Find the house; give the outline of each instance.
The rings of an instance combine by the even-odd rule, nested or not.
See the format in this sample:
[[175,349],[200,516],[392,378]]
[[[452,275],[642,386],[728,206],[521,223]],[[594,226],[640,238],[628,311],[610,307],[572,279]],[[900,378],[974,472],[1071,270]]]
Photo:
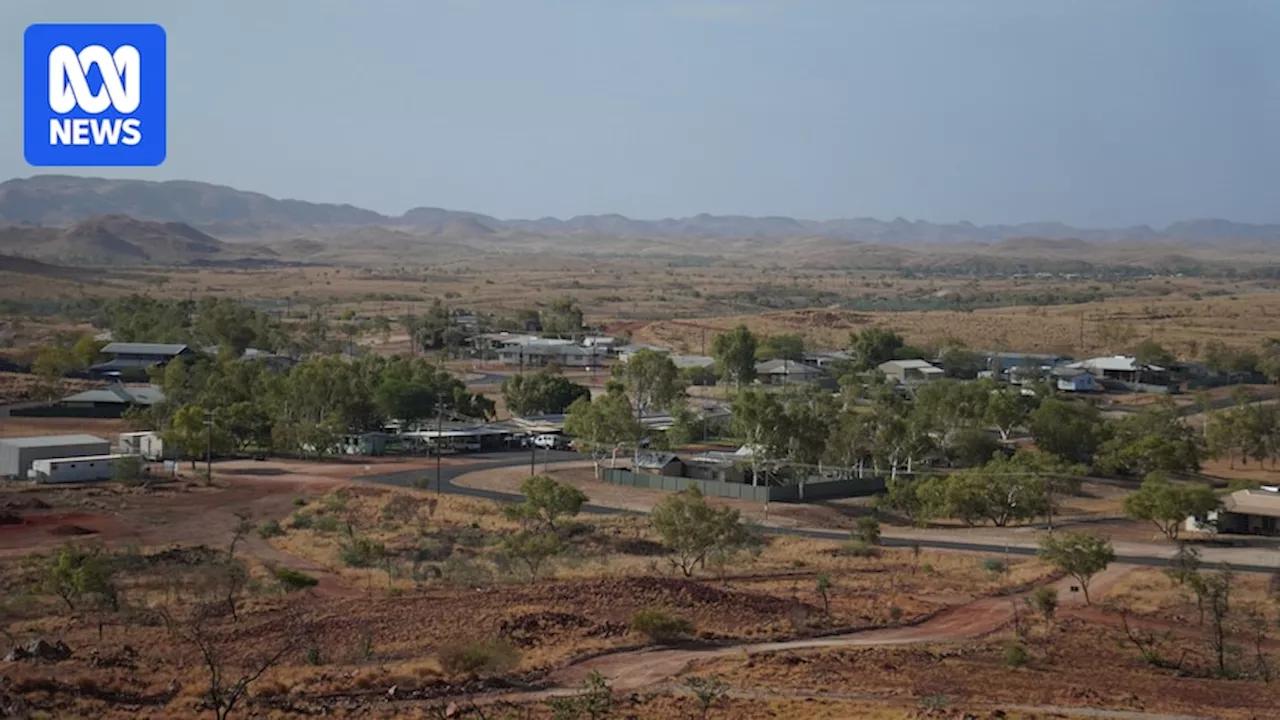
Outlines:
[[584,347],[599,347],[609,349],[613,348],[617,342],[616,338],[609,336],[586,336],[582,338],[581,343]]
[[718,379],[715,370],[716,361],[713,357],[696,355],[670,355],[671,362],[689,379],[692,385],[703,386],[715,385]]
[[158,385],[126,385],[119,383],[114,383],[105,387],[83,391],[58,400],[57,406],[65,408],[95,411],[93,416],[112,415],[117,417],[133,406],[149,407],[164,402],[164,393]]
[[1094,392],[1097,388],[1094,376],[1087,371],[1079,368],[1060,367],[1052,367],[1049,372],[1050,377],[1054,379],[1058,390],[1066,392]]
[[633,464],[637,472],[672,477],[684,477],[684,464],[676,454],[668,452],[642,451],[636,454]]
[[145,377],[147,370],[153,367],[162,366],[177,357],[189,358],[194,355],[194,351],[184,344],[112,342],[103,347],[101,354],[114,356],[109,361],[91,366],[90,371],[98,375],[117,377],[124,376]]
[[1168,371],[1161,366],[1140,363],[1134,356],[1114,355],[1116,356],[1098,357],[1068,364],[1067,367],[1087,370],[1099,378],[1120,381],[1120,382],[1159,385],[1168,384]]
[[1255,489],[1244,489],[1231,493],[1224,498],[1222,508],[1218,511],[1212,512],[1205,518],[1186,518],[1185,527],[1189,531],[1200,532],[1280,536],[1280,486],[1263,486]]
[[844,361],[849,361],[853,359],[853,354],[847,351],[841,350],[834,351],[815,351],[805,352],[802,356],[801,361],[809,365],[822,369],[829,369],[835,364]]
[[110,441],[95,436],[83,434],[66,435],[17,437],[0,439],[0,477],[26,478],[33,462],[42,459],[106,455],[110,453]]
[[285,373],[297,364],[297,360],[289,356],[254,348],[247,348],[241,356],[242,360],[248,362],[263,362],[271,372],[278,374]]
[[943,378],[945,374],[944,370],[926,361],[918,359],[906,359],[904,360],[892,360],[880,364],[877,369],[888,378],[904,384],[908,384],[931,381]]
[[989,351],[983,354],[987,367],[998,376],[1015,368],[1050,368],[1067,363],[1071,359],[1064,356],[1052,354]]
[[521,368],[540,367],[557,364],[563,367],[591,368],[602,365],[606,356],[604,348],[579,346],[568,340],[546,339],[539,339],[535,342],[505,346],[498,350],[498,359],[502,364]]
[[745,476],[740,464],[741,458],[735,454],[715,451],[709,451],[685,459],[685,475],[689,478],[724,482],[745,483]]
[[775,359],[757,363],[755,368],[757,379],[761,384],[772,385],[783,385],[815,382],[825,377],[826,373],[821,369],[798,361],[782,359]]

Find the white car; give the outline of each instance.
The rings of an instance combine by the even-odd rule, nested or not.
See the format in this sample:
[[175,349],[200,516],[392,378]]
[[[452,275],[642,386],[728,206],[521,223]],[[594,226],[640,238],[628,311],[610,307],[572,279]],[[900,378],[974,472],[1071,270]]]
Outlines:
[[543,434],[534,437],[533,442],[534,446],[548,450],[561,448],[564,444],[564,440],[562,436],[551,434]]

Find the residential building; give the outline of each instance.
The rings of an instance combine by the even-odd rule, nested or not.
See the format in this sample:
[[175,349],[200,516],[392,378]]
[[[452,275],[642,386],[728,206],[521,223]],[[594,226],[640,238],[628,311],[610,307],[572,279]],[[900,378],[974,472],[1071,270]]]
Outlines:
[[152,461],[158,461],[165,458],[163,441],[159,433],[155,431],[121,432],[118,438],[118,446],[121,453],[141,456],[145,459]]
[[98,375],[119,377],[124,376],[145,377],[147,370],[153,367],[161,366],[178,357],[190,358],[195,352],[184,344],[112,342],[102,348],[101,354],[113,356],[110,360],[90,367],[90,371]]
[[107,455],[111,453],[110,441],[95,436],[84,434],[67,435],[15,437],[0,439],[0,477],[26,478],[33,462],[42,459]]
[[1055,382],[1058,390],[1066,392],[1094,392],[1097,388],[1094,376],[1088,371],[1078,368],[1072,368],[1059,366],[1049,369],[1049,375]]
[[1231,493],[1224,498],[1222,507],[1219,511],[1211,512],[1207,518],[1186,518],[1185,527],[1188,531],[1199,532],[1280,536],[1280,486],[1263,486],[1259,488],[1244,489]]
[[911,384],[936,380],[945,377],[945,371],[924,360],[916,359],[907,359],[903,360],[892,360],[880,364],[877,369],[889,379],[905,384]]
[[684,477],[684,464],[676,454],[668,452],[657,452],[643,451],[636,454],[633,464],[637,472],[672,477]]
[[762,384],[771,385],[783,385],[815,382],[827,376],[824,371],[816,367],[794,360],[774,359],[757,363],[755,368],[757,380]]
[[1120,381],[1120,382],[1159,385],[1168,384],[1168,373],[1166,368],[1157,365],[1140,363],[1134,356],[1114,355],[1116,356],[1098,357],[1068,364],[1067,367],[1087,370],[1099,378]]
[[692,385],[703,386],[715,385],[718,379],[715,370],[716,361],[713,357],[696,355],[670,355],[670,359],[675,366],[686,375]]
[[684,459],[685,473],[688,478],[724,482],[744,483],[745,475],[740,465],[742,458],[732,453],[710,451]]
[[84,391],[65,397],[58,401],[57,405],[64,408],[96,411],[93,416],[113,415],[117,417],[129,408],[135,406],[148,407],[158,404],[164,400],[164,394],[160,387],[154,384],[142,385],[127,385],[119,383],[114,383],[105,387]]
[[498,350],[498,360],[505,365],[526,368],[544,367],[553,364],[558,364],[563,367],[576,367],[587,368],[602,366],[607,355],[603,348],[579,346],[568,340],[538,339],[539,341],[505,346]]
[[844,350],[836,350],[834,351],[815,351],[805,352],[802,357],[802,362],[815,367],[823,369],[827,369],[831,368],[833,364],[843,361],[849,361],[853,359],[853,354]]

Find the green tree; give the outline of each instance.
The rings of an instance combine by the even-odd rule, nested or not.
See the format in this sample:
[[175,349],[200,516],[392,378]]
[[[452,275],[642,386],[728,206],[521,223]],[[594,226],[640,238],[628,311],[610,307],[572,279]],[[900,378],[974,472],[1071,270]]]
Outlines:
[[75,357],[79,368],[86,369],[95,364],[103,348],[107,345],[106,341],[96,339],[93,335],[85,334],[80,337],[72,347],[72,353]]
[[58,597],[67,605],[68,610],[75,612],[82,600],[88,597],[113,609],[118,609],[118,589],[114,581],[115,567],[111,557],[99,546],[80,546],[69,544],[60,548],[48,559],[41,572],[39,586],[41,592]]
[[731,426],[751,450],[752,485],[756,485],[761,475],[762,466],[766,465],[770,459],[784,453],[785,439],[781,427],[785,420],[785,410],[777,395],[759,389],[749,388],[737,393],[733,400]]
[[564,413],[578,398],[591,396],[588,387],[574,383],[561,375],[543,370],[535,373],[510,376],[502,382],[501,391],[506,406],[513,415],[522,415]]
[[1067,463],[1091,463],[1104,436],[1101,417],[1096,408],[1085,403],[1046,398],[1030,415],[1030,430],[1037,448],[1057,456]]
[[882,363],[894,359],[901,350],[905,348],[905,342],[901,336],[890,330],[872,327],[860,333],[852,333],[850,337],[851,352],[853,356],[852,369],[856,371],[865,371],[873,369]]
[[529,571],[531,580],[536,581],[540,570],[544,567],[547,561],[563,553],[567,547],[559,535],[551,531],[536,531],[523,530],[507,535],[502,542],[502,551],[505,556],[523,564]]
[[1102,443],[1095,462],[1107,471],[1131,475],[1144,476],[1153,471],[1176,472],[1194,472],[1200,468],[1201,438],[1183,419],[1171,401],[1155,408],[1149,408],[1111,423],[1109,427],[1111,437]]
[[574,439],[575,445],[579,451],[588,453],[592,457],[598,478],[602,459],[607,455],[616,460],[617,453],[626,444],[635,441],[640,431],[629,400],[623,392],[610,392],[594,399],[589,396],[577,398],[569,408],[565,420],[564,431]]
[[637,414],[641,417],[658,409],[670,407],[683,398],[685,389],[680,373],[671,359],[667,355],[645,348],[630,356],[626,362],[615,366],[615,373],[626,385],[635,404]]
[[1104,570],[1115,558],[1114,550],[1109,540],[1089,533],[1074,532],[1052,534],[1041,539],[1038,554],[1040,558],[1054,565],[1077,580],[1083,593],[1087,604],[1091,603],[1088,587],[1093,577]]
[[189,459],[194,470],[197,457],[203,457],[208,452],[218,453],[225,452],[229,445],[225,432],[214,423],[213,427],[206,426],[206,410],[198,405],[185,405],[178,409],[174,414],[171,426],[160,434],[165,446],[173,448],[181,455]]
[[374,395],[377,408],[387,417],[399,420],[409,426],[415,425],[420,421],[431,417],[439,408],[440,399],[437,388],[423,382],[389,376],[376,386]]
[[760,360],[779,359],[794,361],[798,361],[802,358],[805,351],[805,343],[803,334],[785,334],[767,337],[758,345],[756,352],[756,359]]
[[712,345],[712,354],[716,361],[716,369],[719,376],[732,383],[740,390],[755,379],[755,370],[757,346],[757,340],[745,325],[739,325],[732,332],[716,335]]
[[576,516],[588,499],[582,491],[572,486],[560,483],[545,475],[538,475],[527,478],[520,486],[520,490],[525,499],[522,503],[504,507],[504,514],[510,519],[528,523],[538,529],[544,528],[552,532],[556,531],[556,522],[562,518]]
[[1167,366],[1175,361],[1173,354],[1154,340],[1146,339],[1137,343],[1133,348],[1132,353],[1136,361],[1143,365],[1150,365]]
[[715,552],[725,552],[745,545],[748,537],[737,510],[726,508],[720,509],[709,506],[696,485],[691,484],[688,489],[667,496],[654,507],[651,514],[651,521],[663,544],[673,552],[672,563],[687,577],[691,576],[696,568],[703,567],[708,556]]
[[1123,505],[1125,514],[1133,519],[1152,522],[1170,540],[1176,540],[1186,520],[1193,517],[1204,523],[1210,513],[1220,508],[1221,502],[1210,486],[1199,483],[1172,483],[1162,473],[1152,472],[1146,476],[1138,490],[1125,498]]
[[1029,409],[1026,399],[1018,388],[1003,388],[992,391],[986,401],[984,416],[984,421],[998,430],[1002,440],[1008,441],[1013,431],[1027,421]]

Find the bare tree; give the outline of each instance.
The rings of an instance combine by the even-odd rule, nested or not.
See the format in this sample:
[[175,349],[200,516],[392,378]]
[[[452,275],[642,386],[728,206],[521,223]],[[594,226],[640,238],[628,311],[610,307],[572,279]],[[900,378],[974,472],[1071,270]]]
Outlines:
[[238,703],[246,696],[250,685],[300,647],[303,635],[290,633],[276,643],[257,643],[257,649],[244,656],[235,652],[236,647],[232,640],[215,629],[215,605],[199,607],[186,618],[176,618],[167,610],[162,610],[161,614],[173,638],[197,650],[208,676],[207,700],[218,720],[228,718]]

